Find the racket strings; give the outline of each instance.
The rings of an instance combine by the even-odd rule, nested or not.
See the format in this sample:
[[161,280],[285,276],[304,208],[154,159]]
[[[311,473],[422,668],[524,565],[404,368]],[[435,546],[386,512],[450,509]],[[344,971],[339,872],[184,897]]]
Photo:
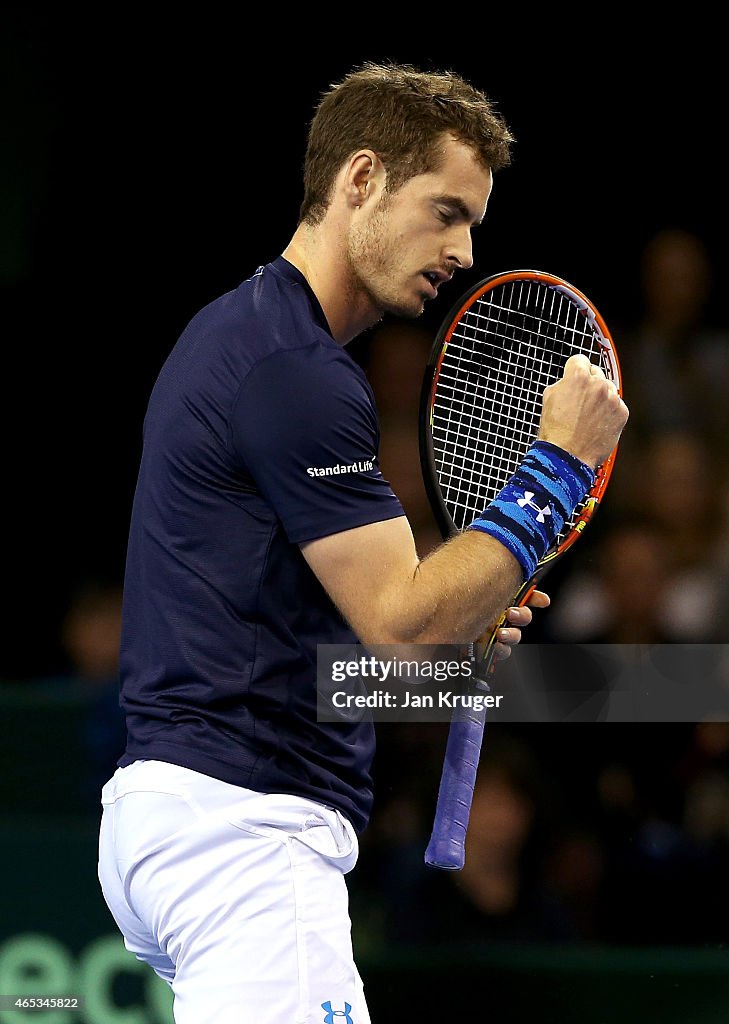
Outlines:
[[[441,361],[431,411],[431,430],[436,470],[443,499],[457,529],[464,530],[505,485],[537,436],[541,416],[543,388],[561,378],[566,360],[575,353],[583,353],[612,379],[614,375],[604,340],[586,310],[564,292],[536,281],[516,281],[500,286],[482,295],[466,310],[451,333]],[[582,501],[556,541],[557,547],[584,509]]]

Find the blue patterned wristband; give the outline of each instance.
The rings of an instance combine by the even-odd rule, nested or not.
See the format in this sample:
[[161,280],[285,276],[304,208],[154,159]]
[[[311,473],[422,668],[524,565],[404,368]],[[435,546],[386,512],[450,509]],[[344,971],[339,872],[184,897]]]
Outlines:
[[575,508],[592,487],[596,474],[588,465],[559,447],[544,441],[536,441],[528,451],[522,463],[499,493],[489,504],[480,517],[474,520],[469,527],[492,535],[513,554],[523,569],[526,579],[531,578],[539,561],[554,543],[565,522],[569,519]]

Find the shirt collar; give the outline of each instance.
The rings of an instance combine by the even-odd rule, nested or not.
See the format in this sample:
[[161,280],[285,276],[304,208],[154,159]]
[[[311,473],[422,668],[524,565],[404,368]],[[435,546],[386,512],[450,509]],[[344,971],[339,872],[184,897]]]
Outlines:
[[302,286],[309,299],[314,318],[320,327],[333,337],[332,333],[321,305],[317,297],[303,273],[284,257],[280,255],[270,263],[271,267],[281,276],[291,282]]

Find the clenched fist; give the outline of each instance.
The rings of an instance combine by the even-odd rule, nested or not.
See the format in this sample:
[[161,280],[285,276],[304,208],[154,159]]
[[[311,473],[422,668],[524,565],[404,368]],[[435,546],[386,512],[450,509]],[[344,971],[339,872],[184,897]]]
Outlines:
[[616,446],[629,415],[628,409],[620,396],[614,383],[608,380],[600,367],[591,363],[585,355],[579,354],[570,357],[566,362],[562,378],[545,388],[541,421],[538,437],[564,449],[595,469],[605,461]]

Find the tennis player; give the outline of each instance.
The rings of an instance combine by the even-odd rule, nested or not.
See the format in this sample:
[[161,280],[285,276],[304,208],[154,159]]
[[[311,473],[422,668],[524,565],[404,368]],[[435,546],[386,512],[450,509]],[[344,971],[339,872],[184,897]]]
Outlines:
[[[506,505],[420,561],[404,510],[378,468],[378,425],[374,397],[364,374],[344,346],[387,313],[414,319],[459,269],[472,266],[472,230],[484,217],[495,171],[509,165],[512,134],[487,97],[453,72],[428,73],[405,66],[367,64],[324,92],[310,127],[299,223],[286,250],[198,313],[183,331],[154,385],[144,424],[144,443],[131,520],[124,593],[120,694],[129,732],[125,753],[102,795],[99,874],[102,891],[129,949],[172,985],[177,1024],[365,1024],[370,1019],[353,957],[344,873],[352,870],[373,803],[370,770],[374,747],[371,723],[329,724],[316,722],[316,645],[327,643],[466,643],[481,634],[508,606],[547,527],[518,524]],[[572,357],[561,380],[545,394],[541,434],[553,467],[545,475],[543,451],[530,472],[547,480],[537,498],[566,502],[614,447],[628,414],[616,391],[584,357]],[[532,611],[512,608],[501,638],[501,655],[517,643]]]

